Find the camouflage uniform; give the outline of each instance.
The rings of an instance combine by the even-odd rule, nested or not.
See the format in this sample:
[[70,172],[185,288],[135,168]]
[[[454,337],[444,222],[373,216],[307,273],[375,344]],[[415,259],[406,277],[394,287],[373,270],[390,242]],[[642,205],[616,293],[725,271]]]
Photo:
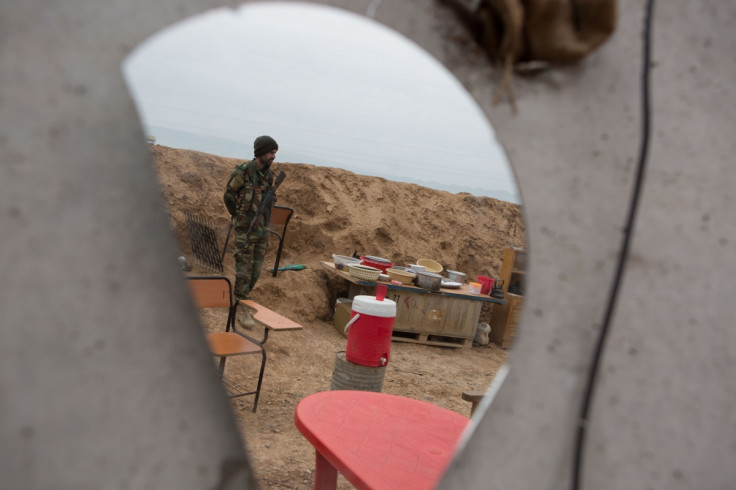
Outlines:
[[228,182],[224,196],[225,205],[234,219],[235,235],[234,246],[235,268],[235,276],[234,295],[236,299],[250,299],[250,293],[254,287],[260,275],[268,243],[268,234],[266,230],[270,221],[270,209],[260,217],[246,243],[246,234],[252,220],[261,204],[261,200],[273,185],[273,173],[269,168],[258,170],[256,160],[251,160],[240,165],[233,171]]

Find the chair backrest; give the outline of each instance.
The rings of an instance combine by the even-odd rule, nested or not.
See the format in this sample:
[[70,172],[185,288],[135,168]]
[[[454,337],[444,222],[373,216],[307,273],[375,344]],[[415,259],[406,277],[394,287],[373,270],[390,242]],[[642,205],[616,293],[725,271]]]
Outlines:
[[230,308],[232,305],[232,285],[228,278],[220,276],[191,276],[187,278],[196,308]]
[[200,264],[217,273],[223,273],[223,257],[219,251],[219,247],[216,233],[212,223],[204,217],[187,213],[185,213],[192,252]]
[[286,227],[293,214],[294,210],[289,207],[274,205],[272,210],[270,222],[272,226],[276,225]]

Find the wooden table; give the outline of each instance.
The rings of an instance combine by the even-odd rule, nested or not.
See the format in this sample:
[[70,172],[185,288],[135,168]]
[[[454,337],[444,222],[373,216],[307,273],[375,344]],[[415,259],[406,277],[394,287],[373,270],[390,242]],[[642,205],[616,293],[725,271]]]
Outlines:
[[337,390],[312,394],[301,400],[297,406],[294,418],[296,427],[316,449],[315,489],[336,489],[337,472],[342,473],[357,489],[430,489],[436,486],[453,455],[458,442],[469,421],[466,417],[432,404],[408,398],[382,393],[358,391]]
[[337,270],[332,262],[322,261],[321,266],[330,273],[350,281],[350,299],[359,294],[374,295],[376,284],[385,284],[388,288],[386,298],[396,302],[397,310],[392,340],[422,343],[454,347],[471,347],[483,303],[507,304],[507,300],[493,298],[487,295],[469,293],[467,283],[458,289],[441,288],[439,292],[434,292],[411,285],[396,285],[389,282],[378,282],[356,279],[345,270]]

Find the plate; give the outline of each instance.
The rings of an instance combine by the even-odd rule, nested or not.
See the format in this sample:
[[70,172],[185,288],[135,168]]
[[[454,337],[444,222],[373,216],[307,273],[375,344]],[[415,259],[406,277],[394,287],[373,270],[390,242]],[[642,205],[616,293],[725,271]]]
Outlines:
[[379,257],[368,255],[363,256],[363,258],[364,258],[374,262],[384,263],[386,264],[391,263],[391,261],[387,259]]
[[441,283],[441,287],[444,288],[453,289],[457,289],[461,287],[463,283],[458,282],[446,281],[442,281]]

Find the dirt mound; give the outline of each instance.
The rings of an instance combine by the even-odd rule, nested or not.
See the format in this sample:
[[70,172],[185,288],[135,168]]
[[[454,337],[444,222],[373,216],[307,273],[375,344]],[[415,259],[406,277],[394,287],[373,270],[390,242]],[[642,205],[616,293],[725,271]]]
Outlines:
[[[321,289],[326,297],[318,298],[310,294],[303,298],[296,297],[295,312],[314,312],[315,305],[322,305],[316,316],[324,320],[332,313],[327,300],[334,299],[325,289],[327,278],[320,270],[319,261],[331,259],[331,254],[351,255],[355,252],[387,258],[399,265],[406,265],[422,258],[432,258],[448,269],[464,272],[473,280],[478,274],[496,277],[500,271],[503,249],[508,245],[523,246],[525,241],[522,213],[519,205],[464,193],[454,194],[413,184],[395,182],[380,178],[364,176],[340,169],[303,164],[274,163],[274,171],[284,170],[287,176],[278,193],[278,204],[294,208],[295,212],[287,231],[281,262],[283,266],[291,263],[306,264],[309,272],[289,275],[289,283],[259,284],[254,294],[258,297],[278,297],[294,290]],[[229,227],[229,216],[221,199],[231,170],[242,161],[194,151],[174,149],[158,145],[152,148],[163,192],[182,253],[193,263],[185,217],[186,212],[202,216],[214,225],[222,247]],[[272,245],[265,264],[272,266],[276,247]],[[226,254],[226,271],[232,271],[232,257]]]

